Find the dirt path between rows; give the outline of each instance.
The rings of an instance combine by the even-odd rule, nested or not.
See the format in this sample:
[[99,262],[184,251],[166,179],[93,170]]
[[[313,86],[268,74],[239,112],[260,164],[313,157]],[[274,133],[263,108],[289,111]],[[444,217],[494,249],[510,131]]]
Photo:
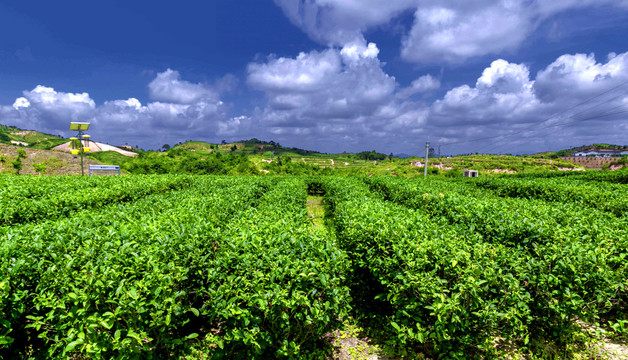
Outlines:
[[[364,331],[357,326],[354,320],[345,320],[341,328],[327,334],[326,336],[333,348],[333,354],[326,360],[352,360],[356,359],[365,360],[384,360],[389,359],[378,346],[373,343],[371,339],[366,336]],[[306,207],[308,214],[308,218],[312,220],[313,229],[322,230],[331,237],[334,237],[333,231],[328,230],[325,221],[325,211],[323,205],[323,196],[310,195],[307,199]]]

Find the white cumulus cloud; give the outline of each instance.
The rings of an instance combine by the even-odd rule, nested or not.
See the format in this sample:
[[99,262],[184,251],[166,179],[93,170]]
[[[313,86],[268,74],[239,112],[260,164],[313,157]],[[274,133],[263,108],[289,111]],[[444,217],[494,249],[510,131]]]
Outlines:
[[412,28],[402,41],[402,56],[409,60],[419,62],[460,62],[470,57],[499,52],[517,47],[526,37],[533,28],[534,15],[524,2],[512,1],[500,1],[496,2],[483,2],[477,6],[467,6],[463,3],[452,2],[433,7],[419,6],[415,13],[415,20]]
[[428,74],[420,77],[414,80],[409,87],[403,89],[399,91],[398,96],[401,98],[406,98],[414,94],[418,93],[422,93],[434,90],[439,89],[441,84],[439,79]]
[[451,62],[458,63],[472,57],[490,54],[498,54],[517,48],[542,22],[559,13],[573,9],[601,6],[614,6],[624,9],[628,8],[628,1],[602,0],[497,0],[458,1],[452,0],[389,0],[385,1],[375,0],[274,0],[291,22],[300,28],[314,40],[325,45],[342,46],[355,41],[362,41],[367,30],[371,30],[391,23],[404,14],[413,14],[414,20],[409,29],[402,30],[401,54],[406,60],[425,63]]
[[568,54],[561,56],[538,74],[536,87],[539,97],[546,101],[550,101],[570,95],[576,101],[595,94],[602,90],[624,82],[628,80],[628,53],[618,54],[611,54],[607,63],[603,64],[596,61],[594,54]]
[[157,101],[181,104],[192,104],[202,99],[208,98],[211,99],[217,99],[218,95],[211,87],[201,84],[196,84],[181,80],[179,72],[169,69],[161,73],[157,74],[156,78],[148,85],[151,98]]
[[[298,145],[314,148],[364,150],[368,139],[381,138],[381,143],[393,143],[406,134],[419,130],[425,117],[425,105],[408,102],[402,103],[397,100],[396,92],[398,88],[395,78],[386,73],[378,57],[379,50],[375,44],[362,41],[353,41],[340,48],[330,48],[322,52],[301,53],[295,58],[272,59],[267,63],[249,65],[248,83],[255,89],[263,91],[268,99],[267,106],[256,113],[262,128],[268,128],[271,135],[281,142],[289,142],[297,136],[300,140]],[[416,91],[432,89],[438,86],[438,80],[426,75],[415,83]],[[335,66],[322,66],[319,59],[331,59],[325,62]],[[310,79],[315,78],[317,82],[303,82],[304,74]]]
[[91,118],[91,114],[95,107],[95,103],[90,97],[88,93],[75,93],[57,92],[53,88],[39,85],[30,91],[24,91],[22,97],[17,98],[14,102],[12,107],[14,111],[11,115],[11,124],[19,124],[24,127],[57,133],[61,130],[69,127],[69,122],[74,121],[89,121]]
[[372,0],[275,0],[275,3],[281,7],[284,13],[292,23],[299,27],[309,35],[312,39],[326,45],[341,45],[362,39],[362,32],[371,27],[387,23],[402,12],[414,6],[418,0],[394,0],[390,1]]
[[274,112],[267,117],[282,122],[296,120],[309,126],[328,119],[357,119],[360,114],[372,112],[376,108],[387,101],[388,97],[394,92],[396,85],[395,79],[384,72],[377,57],[378,50],[375,44],[354,43],[339,50],[331,48],[323,52],[300,53],[295,59],[287,58],[273,59],[263,64],[252,63],[248,67],[248,83],[254,88],[265,92],[269,100],[268,112]]
[[449,90],[441,100],[437,100],[432,106],[430,117],[444,124],[458,123],[462,125],[469,124],[484,124],[488,126],[499,128],[510,122],[526,122],[537,114],[532,110],[537,110],[540,105],[533,91],[534,82],[530,80],[528,68],[522,64],[513,64],[501,59],[492,62],[490,67],[486,68],[476,82],[475,87],[464,85]]
[[57,91],[53,88],[40,85],[30,91],[24,91],[22,97],[16,98],[12,106],[0,106],[0,123],[57,134],[74,135],[68,130],[70,121],[82,121],[91,122],[90,133],[95,141],[102,141],[116,144],[122,139],[130,143],[155,148],[166,142],[184,141],[201,136],[207,138],[217,135],[221,132],[236,132],[238,123],[229,120],[228,114],[229,106],[220,100],[218,88],[228,88],[226,81],[233,82],[229,77],[219,80],[216,86],[189,82],[182,79],[177,71],[169,69],[156,75],[155,79],[148,84],[149,93],[155,101],[143,105],[136,97],[125,100],[110,100],[99,106],[90,97],[88,93],[73,93]]
[[253,87],[266,90],[283,91],[314,91],[319,90],[329,82],[333,76],[339,73],[341,66],[341,60],[337,52],[331,49],[320,53],[315,51],[308,53],[301,53],[294,59],[286,58],[270,59],[270,61],[264,64],[252,63],[248,65],[248,83]]
[[30,103],[27,98],[21,97],[16,99],[13,105],[13,109],[14,107],[17,111],[18,110],[21,108],[26,108],[30,107]]
[[565,148],[575,145],[604,142],[620,144],[625,143],[628,108],[628,52],[618,55],[611,54],[607,63],[597,63],[593,54],[563,55],[532,78],[526,65],[510,63],[504,60],[497,60],[484,70],[474,86],[464,85],[449,90],[443,97],[432,104],[427,119],[430,133],[442,143],[455,142],[478,138],[490,138],[474,146],[469,144],[465,146],[485,151],[512,151],[529,152]]
[[[443,153],[470,152],[533,152],[601,142],[624,144],[628,129],[628,52],[608,55],[597,60],[594,54],[564,54],[536,73],[531,75],[528,65],[500,59],[494,60],[475,76],[475,81],[444,90],[440,96],[435,90],[445,87],[435,75],[420,74],[406,87],[401,87],[379,59],[379,48],[373,43],[355,39],[344,46],[333,46],[323,51],[304,52],[293,57],[271,57],[263,62],[250,63],[247,69],[247,84],[267,100],[252,109],[233,114],[232,105],[221,100],[222,89],[232,88],[235,80],[226,78],[215,84],[202,84],[184,80],[174,69],[157,74],[148,87],[153,100],[143,103],[136,98],[110,100],[97,105],[86,92],[66,92],[43,86],[24,92],[11,103],[0,106],[0,123],[54,133],[71,134],[67,130],[69,121],[89,121],[93,123],[90,134],[94,140],[118,144],[122,141],[153,148],[191,139],[214,140],[226,137],[272,139],[287,145],[332,152],[372,150],[414,153],[422,153],[422,142],[428,139],[435,145],[484,138],[488,140],[443,147]],[[441,21],[446,21],[449,15],[443,14]]]

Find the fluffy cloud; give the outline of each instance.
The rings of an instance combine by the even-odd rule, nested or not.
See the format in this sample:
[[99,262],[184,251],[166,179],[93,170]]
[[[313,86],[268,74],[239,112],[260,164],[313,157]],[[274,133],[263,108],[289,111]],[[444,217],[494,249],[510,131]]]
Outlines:
[[157,74],[156,78],[148,85],[150,95],[153,100],[169,103],[182,104],[193,104],[202,99],[218,99],[218,94],[209,86],[201,84],[196,84],[180,80],[180,74],[176,71],[169,69],[161,73]]
[[414,25],[402,42],[402,56],[410,61],[425,62],[443,61],[456,62],[475,56],[499,52],[517,47],[527,36],[532,27],[533,17],[530,11],[521,3],[513,1],[501,1],[475,8],[456,5],[450,6],[421,7],[416,10]]
[[[340,49],[331,48],[322,53],[314,52],[307,54],[303,53],[294,59],[272,59],[266,64],[253,64],[249,66],[249,84],[265,93],[268,99],[267,107],[257,114],[263,125],[285,142],[296,136],[320,147],[322,142],[329,146],[341,144],[354,150],[359,150],[365,139],[379,139],[378,143],[385,146],[414,146],[415,136],[441,136],[442,140],[459,139],[481,132],[489,131],[493,132],[526,124],[543,115],[546,106],[537,99],[528,68],[522,64],[513,64],[503,60],[497,60],[484,70],[473,87],[466,85],[452,89],[441,99],[430,105],[408,99],[411,95],[440,88],[440,81],[430,75],[424,75],[418,78],[407,88],[398,88],[394,78],[386,74],[378,58],[376,45],[353,42]],[[315,59],[328,59],[337,66],[322,66]],[[311,81],[303,82],[298,79],[317,79],[314,86]]]
[[[203,136],[207,138],[219,135],[223,132],[234,132],[234,127],[227,114],[229,107],[220,100],[218,91],[210,85],[193,83],[181,80],[178,72],[169,69],[161,73],[148,85],[149,93],[154,101],[143,106],[137,98],[130,98],[126,100],[110,100],[98,107],[87,93],[68,93],[55,91],[53,88],[38,86],[31,91],[24,91],[22,97],[16,99],[11,107],[7,106],[0,107],[0,121],[7,124],[29,129],[69,135],[68,127],[70,121],[87,121],[92,123],[92,130],[95,140],[116,143],[123,139],[143,146],[158,147],[165,142],[174,142],[187,140],[193,137]],[[220,79],[217,87],[225,88],[225,79]]]
[[628,8],[628,1],[622,0],[617,1],[615,0],[536,0],[535,6],[538,10],[539,14],[546,17],[562,11],[577,8],[583,8],[595,6],[613,5],[622,8]]
[[276,4],[280,6],[291,22],[302,29],[314,40],[327,45],[343,45],[352,41],[358,41],[362,39],[362,32],[371,27],[387,23],[393,18],[414,5],[417,0],[395,0],[391,1],[369,0],[358,1],[354,0],[275,0]]
[[529,69],[524,64],[513,64],[503,60],[497,60],[484,70],[474,87],[464,85],[449,90],[443,98],[432,103],[428,117],[429,132],[435,134],[441,143],[456,142],[474,138],[488,137],[480,151],[494,151],[498,149],[517,149],[517,151],[531,152],[540,149],[567,147],[577,144],[593,143],[603,141],[620,144],[625,143],[626,127],[625,114],[628,110],[628,53],[618,55],[610,54],[607,64],[596,63],[594,55],[563,55],[538,73],[535,80],[530,79]]
[[130,132],[139,137],[150,138],[159,137],[161,142],[180,140],[187,140],[191,137],[202,136],[209,137],[217,135],[220,131],[220,122],[227,119],[228,108],[219,98],[219,94],[212,86],[204,84],[196,84],[181,80],[178,72],[169,69],[160,74],[148,85],[151,98],[157,100],[143,106],[137,99],[119,100],[107,102],[96,110],[95,122],[105,127],[116,128],[128,134]]
[[294,59],[285,58],[273,59],[263,64],[253,63],[248,66],[248,82],[253,88],[264,91],[268,96],[271,111],[291,111],[290,119],[348,118],[380,106],[395,89],[396,83],[394,78],[384,73],[377,57],[378,50],[375,44],[354,43],[339,50],[329,49],[321,53],[314,51],[310,53],[301,53]]
[[[34,128],[57,133],[61,129],[68,127],[69,121],[88,121],[95,107],[95,103],[87,93],[71,93],[57,92],[52,88],[39,85],[32,90],[23,92],[23,97],[17,98],[14,102],[12,107],[14,111],[6,116],[14,122],[18,122],[24,126],[30,128]],[[5,109],[4,113],[10,113],[9,109]]]
[[255,63],[249,64],[248,69],[249,74],[248,81],[253,87],[260,88],[265,90],[283,92],[294,91],[315,91],[319,90],[329,82],[333,76],[339,73],[341,66],[341,62],[340,57],[336,51],[330,49],[321,53],[314,51],[310,53],[301,53],[294,59],[285,58],[271,59],[268,63],[262,64]]
[[422,152],[420,143],[428,139],[434,144],[446,144],[486,138],[482,141],[442,147],[444,153],[485,151],[531,152],[596,142],[624,143],[628,129],[628,53],[610,54],[601,62],[592,54],[569,54],[561,56],[536,74],[531,74],[528,65],[497,59],[477,74],[476,82],[451,88],[430,103],[430,96],[411,96],[433,92],[442,86],[436,76],[420,75],[407,87],[400,87],[379,59],[377,45],[357,40],[340,47],[300,54],[294,58],[274,57],[248,66],[247,84],[265,96],[266,102],[242,115],[234,112],[220,98],[221,90],[232,86],[191,83],[172,70],[158,74],[148,87],[154,99],[144,105],[136,98],[108,101],[98,105],[85,93],[60,92],[42,85],[25,92],[11,104],[0,106],[0,123],[70,135],[66,130],[69,121],[92,121],[94,139],[113,143],[126,142],[154,148],[170,143],[192,139],[250,138],[273,139],[283,144],[332,152],[372,150],[417,153]]
[[428,74],[420,77],[413,81],[410,86],[399,91],[398,96],[401,98],[406,98],[414,94],[427,92],[441,88],[440,87],[440,80]]
[[394,99],[393,95],[397,85],[395,79],[384,72],[377,56],[379,51],[375,44],[354,41],[339,49],[331,48],[323,52],[300,53],[296,58],[272,58],[264,64],[255,63],[248,65],[248,83],[255,89],[265,92],[268,99],[268,106],[256,115],[273,135],[283,136],[279,140],[285,139],[297,135],[307,137],[313,146],[316,138],[320,139],[323,143],[345,141],[349,138],[356,140],[361,136],[374,135],[379,122],[387,122],[397,114],[396,110],[389,112],[384,111]]
[[[439,99],[430,104],[410,99],[411,95],[440,88],[439,80],[429,75],[420,76],[407,88],[397,86],[394,78],[384,72],[382,63],[377,59],[376,47],[358,43],[339,49],[332,48],[323,52],[304,53],[293,59],[283,58],[249,66],[249,85],[266,93],[268,105],[254,114],[261,128],[267,128],[270,135],[283,143],[332,151],[363,151],[367,143],[395,151],[417,150],[416,140],[430,138],[433,143],[447,144],[479,138],[488,138],[480,142],[444,147],[443,152],[488,151],[525,152],[603,141],[625,143],[626,125],[622,118],[628,110],[628,54],[610,54],[606,63],[598,63],[593,55],[563,55],[533,77],[527,65],[497,59],[481,72],[474,84],[458,86],[449,90]],[[316,63],[313,58],[333,58],[333,72],[328,67],[306,66]],[[319,79],[314,86],[309,82],[298,82],[303,76]],[[605,91],[605,95],[585,101]],[[266,83],[258,79],[269,79]],[[606,91],[618,87],[615,91]]]
[[579,101],[586,97],[592,96],[604,90],[620,84],[628,80],[628,52],[618,55],[610,53],[606,64],[597,63],[594,54],[587,54],[564,55],[560,57],[537,75],[537,82],[536,87],[538,96],[545,101],[550,102],[569,95],[574,101]]
[[605,5],[628,7],[628,1],[596,0],[577,1],[573,0],[504,0],[496,1],[482,0],[470,2],[449,0],[436,1],[410,0],[366,1],[344,0],[274,0],[280,6],[290,21],[307,33],[312,39],[326,45],[344,45],[352,41],[361,40],[366,30],[391,23],[402,14],[410,12],[414,14],[414,21],[410,29],[404,32],[401,47],[401,54],[405,59],[415,62],[461,62],[470,57],[498,53],[518,47],[529,34],[544,20],[557,13],[571,9]]
[[[443,98],[434,102],[430,108],[429,121],[433,128],[435,134],[446,134],[444,141],[451,140],[456,141],[471,136],[475,136],[479,133],[496,135],[524,124],[537,120],[542,113],[543,106],[536,98],[533,87],[534,82],[529,79],[529,70],[524,64],[512,64],[502,59],[492,62],[490,67],[486,68],[476,82],[474,87],[465,85],[454,88],[448,91]],[[443,131],[446,127],[450,127],[447,132]]]
[[[300,53],[296,58],[271,58],[265,63],[253,63],[248,66],[248,83],[252,88],[266,92],[268,100],[267,107],[257,113],[257,117],[262,119],[263,128],[268,128],[271,137],[281,140],[296,136],[308,136],[312,139],[319,137],[329,139],[328,134],[335,138],[342,137],[346,131],[356,131],[367,132],[369,127],[356,126],[388,101],[396,86],[395,79],[384,73],[377,57],[379,50],[374,43],[367,44],[361,41],[352,41],[340,49],[332,48],[319,52]],[[313,141],[310,146],[316,146]]]

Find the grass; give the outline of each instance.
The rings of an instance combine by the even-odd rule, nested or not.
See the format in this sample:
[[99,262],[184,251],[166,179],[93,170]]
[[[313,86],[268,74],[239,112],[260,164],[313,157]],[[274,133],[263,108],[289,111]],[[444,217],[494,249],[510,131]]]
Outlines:
[[[393,351],[389,349],[383,344],[378,343],[369,338],[365,330],[352,318],[344,320],[341,328],[332,332],[330,335],[331,343],[334,349],[332,356],[332,360],[360,360],[383,359],[389,359],[393,358]],[[416,354],[416,358],[420,359],[423,354]]]
[[205,152],[209,152],[213,151],[212,147],[215,145],[206,142],[198,141],[189,141],[182,144],[177,145],[173,146],[173,149],[178,149],[192,151]]
[[12,141],[29,144],[25,147],[36,149],[50,149],[67,141],[68,140],[57,136],[43,133],[35,131],[23,130],[17,128],[1,125],[0,126],[0,140],[6,144],[11,144]]
[[314,227],[318,227],[322,228],[325,227],[325,220],[324,222],[325,212],[322,203],[323,198],[320,196],[309,195],[307,199],[307,203],[306,208],[308,213],[308,217],[312,220]]
[[115,151],[104,151],[92,153],[87,157],[89,158],[105,164],[113,164],[118,165],[123,163],[131,159],[130,157],[123,155]]
[[[326,174],[362,176],[391,176],[414,177],[423,176],[423,167],[413,165],[418,162],[423,162],[422,158],[415,157],[406,159],[396,158],[376,161],[359,159],[357,155],[349,153],[335,154],[325,154],[290,148],[285,148],[275,143],[261,142],[255,138],[247,141],[222,144],[216,144],[200,141],[190,141],[173,146],[172,150],[179,150],[178,156],[183,156],[187,153],[194,154],[207,154],[213,152],[244,154],[255,164],[260,174],[268,172],[268,162],[279,157],[284,161],[288,160],[324,169]],[[521,173],[551,171],[582,167],[591,168],[610,168],[617,159],[578,159],[558,158],[550,159],[548,155],[515,156],[511,155],[488,155],[477,154],[473,155],[433,158],[429,160],[428,175],[441,175],[453,177],[460,177],[465,169],[480,170],[480,176],[493,176],[500,172],[514,172]],[[19,141],[29,144],[21,148],[44,150],[68,141],[57,136],[0,125],[0,143],[9,145],[11,141]],[[89,159],[102,163],[120,165],[135,161],[111,151],[90,154]],[[59,173],[59,164],[43,164],[43,160],[34,161],[39,171],[32,171],[34,173]],[[0,153],[10,160],[14,151]],[[11,171],[10,163],[0,165],[6,171]],[[72,160],[68,158],[66,163],[71,164]],[[165,156],[169,153],[159,153]],[[25,168],[25,173],[31,172]],[[583,161],[579,164],[573,163]]]
[[[28,175],[26,174],[37,175],[81,175],[80,159],[75,159],[72,155],[68,153],[17,146],[0,144],[0,173],[8,175],[15,175],[16,172],[11,163],[17,158],[17,149],[22,149],[26,152],[27,156],[22,162],[22,169],[19,174]],[[91,164],[98,164],[100,163],[87,157],[85,157],[84,162],[85,175],[88,173],[88,166]]]

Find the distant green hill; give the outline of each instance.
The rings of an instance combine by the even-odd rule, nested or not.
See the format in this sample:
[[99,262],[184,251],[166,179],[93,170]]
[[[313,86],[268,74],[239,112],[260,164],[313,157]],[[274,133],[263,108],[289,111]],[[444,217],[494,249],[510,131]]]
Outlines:
[[[120,165],[126,173],[174,173],[252,175],[304,174],[321,175],[333,174],[340,175],[385,175],[414,177],[423,175],[423,160],[417,157],[407,158],[383,154],[374,150],[357,153],[328,154],[315,151],[283,146],[275,141],[265,141],[254,138],[230,143],[224,142],[218,144],[200,141],[189,141],[171,146],[166,145],[159,151],[145,151],[123,147],[140,155],[133,158],[109,151],[97,152],[86,156],[92,162]],[[578,151],[590,149],[626,149],[625,145],[595,144],[582,146],[557,152],[518,156],[506,155],[473,155],[430,158],[428,170],[431,175],[461,176],[464,169],[478,169],[483,177],[501,173],[551,171],[579,168],[583,166],[556,158]],[[73,158],[59,155],[50,148],[68,141],[61,137],[35,131],[0,125],[0,172],[12,172],[11,161],[15,159],[17,148],[27,149],[28,156],[24,173],[72,173],[76,170],[64,170],[76,162]],[[46,171],[36,172],[35,166],[42,169],[46,164]]]
[[265,141],[254,138],[252,139],[239,141],[230,143],[224,142],[220,144],[216,144],[200,141],[190,141],[178,144],[172,147],[171,150],[175,150],[177,149],[204,152],[210,152],[214,150],[220,150],[224,152],[229,152],[251,154],[262,154],[267,152],[271,152],[276,155],[287,153],[306,156],[321,154],[320,152],[291,147],[284,147],[273,141]]
[[15,145],[27,147],[35,149],[50,149],[67,141],[67,140],[61,137],[32,130],[25,130],[10,126],[0,125],[0,143],[11,145]]
[[545,153],[553,158],[569,156],[574,153],[582,151],[591,150],[595,151],[598,150],[620,150],[624,151],[628,150],[628,145],[599,144],[593,144],[589,145],[584,145],[577,147],[572,148],[558,151],[554,153]]

